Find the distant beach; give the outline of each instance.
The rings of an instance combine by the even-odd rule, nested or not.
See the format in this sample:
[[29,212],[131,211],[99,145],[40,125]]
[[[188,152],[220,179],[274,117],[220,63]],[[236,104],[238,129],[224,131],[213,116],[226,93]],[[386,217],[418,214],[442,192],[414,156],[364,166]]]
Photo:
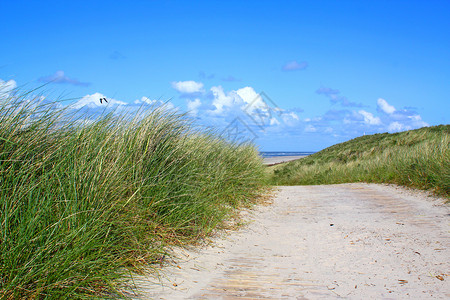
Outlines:
[[281,163],[299,159],[303,158],[316,152],[260,152],[260,154],[263,158],[264,164],[267,165],[273,165]]

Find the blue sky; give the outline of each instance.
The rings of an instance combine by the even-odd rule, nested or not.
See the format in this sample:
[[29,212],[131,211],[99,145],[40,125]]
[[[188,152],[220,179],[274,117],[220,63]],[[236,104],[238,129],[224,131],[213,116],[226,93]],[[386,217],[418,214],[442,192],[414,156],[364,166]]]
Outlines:
[[[53,97],[74,98],[73,107],[93,111],[127,107],[131,108],[147,103],[165,102],[182,112],[186,111],[202,125],[214,128],[232,139],[252,139],[263,151],[312,151],[365,134],[400,131],[425,126],[449,123],[450,41],[450,1],[72,1],[1,1],[0,35],[2,42],[0,49],[0,84],[3,88],[16,86],[26,89],[50,82],[44,89]],[[99,97],[110,99],[108,104],[99,104]]]

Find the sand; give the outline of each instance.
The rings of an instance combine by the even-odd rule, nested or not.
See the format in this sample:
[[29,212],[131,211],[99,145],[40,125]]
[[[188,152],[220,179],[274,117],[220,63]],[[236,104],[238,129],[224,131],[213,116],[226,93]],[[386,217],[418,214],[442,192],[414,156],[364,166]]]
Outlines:
[[449,271],[450,263],[449,206],[444,204],[442,199],[428,197],[424,192],[413,192],[393,186],[369,184],[343,184],[343,185],[279,187],[272,205],[256,207],[253,211],[243,212],[244,218],[249,223],[237,231],[228,231],[211,246],[187,250],[177,249],[178,260],[172,265],[164,268],[160,278],[150,277],[135,278],[141,293],[135,299],[327,299],[334,298],[367,299],[422,299],[450,297]]
[[306,157],[307,156],[279,156],[277,157],[268,157],[263,159],[263,163],[266,165],[272,165],[279,164],[281,163],[299,159]]

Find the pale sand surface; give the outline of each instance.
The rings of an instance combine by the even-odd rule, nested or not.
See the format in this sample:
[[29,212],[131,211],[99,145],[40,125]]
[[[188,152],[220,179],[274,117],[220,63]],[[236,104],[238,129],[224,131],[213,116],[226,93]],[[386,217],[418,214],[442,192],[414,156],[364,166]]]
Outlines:
[[136,283],[141,290],[141,295],[135,299],[326,299],[335,298],[368,299],[422,299],[450,297],[450,249],[450,210],[443,200],[429,197],[421,192],[408,191],[394,186],[367,184],[344,184],[339,185],[279,187],[272,205],[259,207],[244,213],[249,223],[238,231],[230,231],[216,240],[214,245],[196,249],[176,251],[179,258],[174,266],[166,267],[160,278],[142,277],[136,279]]
[[290,161],[300,159],[305,157],[307,156],[281,156],[277,157],[271,157],[263,158],[263,164],[268,165],[272,165]]

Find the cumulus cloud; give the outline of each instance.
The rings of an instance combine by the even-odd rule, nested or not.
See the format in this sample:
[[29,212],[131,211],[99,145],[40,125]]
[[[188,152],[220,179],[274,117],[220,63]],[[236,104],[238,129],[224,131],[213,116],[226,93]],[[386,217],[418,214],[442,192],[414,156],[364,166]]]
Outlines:
[[142,97],[140,98],[142,99],[138,99],[133,102],[136,104],[141,104],[146,103],[144,104],[152,105],[156,103],[157,103],[158,100],[152,100],[149,98],[144,96]]
[[[61,109],[66,108],[71,118],[78,119],[79,124],[89,124],[94,119],[107,113],[112,113],[116,115],[126,114],[128,116],[134,117],[135,115],[142,117],[155,108],[161,106],[172,111],[180,110],[170,102],[164,102],[160,100],[154,100],[147,97],[143,97],[131,103],[108,97],[104,93],[97,92],[92,94],[88,94],[76,101],[70,104],[59,101],[55,102],[53,99],[49,99],[43,96],[30,93],[18,94],[20,100],[27,104],[27,108],[34,108],[44,104],[50,109]],[[6,81],[0,80],[0,100],[7,99],[6,92],[10,93],[17,85],[14,80]],[[22,106],[16,106],[19,108]]]
[[[293,115],[288,115],[288,112],[280,108],[264,93],[259,94],[251,87],[245,87],[235,91],[246,105],[242,108],[247,115],[252,119],[253,123],[263,128],[270,124],[277,124],[272,120],[275,118],[281,121],[284,116],[285,120],[293,121]],[[281,124],[286,122],[280,122]]]
[[220,85],[211,87],[208,92],[203,94],[199,97],[191,98],[186,101],[188,111],[195,117],[200,124],[211,126],[219,130],[223,129],[225,131],[224,136],[241,135],[250,135],[252,140],[257,136],[269,134],[286,134],[290,128],[295,128],[296,125],[302,123],[298,114],[303,109],[297,108],[290,110],[285,110],[280,108],[264,93],[259,94],[252,87],[247,86],[234,90],[226,90]]
[[362,115],[366,124],[373,125],[380,125],[381,123],[381,121],[379,117],[376,117],[371,113],[364,110],[359,110],[358,113]]
[[140,98],[142,99],[138,99],[134,101],[134,104],[137,105],[141,106],[141,105],[160,106],[164,106],[169,109],[173,109],[176,107],[170,102],[164,102],[160,100],[152,99],[144,96]]
[[[112,98],[108,98],[102,93],[96,92],[98,93],[89,94],[67,107],[71,110],[71,113],[78,117],[82,122],[82,124],[88,124],[92,120],[103,115],[111,113],[115,115],[120,115],[133,118],[136,117],[141,118],[158,107],[163,107],[169,110],[178,110],[171,102],[164,102],[160,100],[154,100],[147,97],[142,97],[136,100],[131,103]],[[103,100],[100,104],[100,98],[106,98],[107,103]]]
[[[212,86],[207,92],[203,91],[203,84],[195,81],[173,82],[174,87],[183,95],[188,94],[186,101],[187,110],[202,125],[226,131],[226,136],[232,136],[244,132],[243,136],[250,139],[259,138],[284,139],[288,141],[307,139],[312,135],[316,138],[323,138],[327,143],[343,141],[366,133],[370,134],[384,131],[394,132],[418,128],[428,125],[414,109],[396,108],[388,103],[385,99],[380,98],[372,104],[373,111],[368,108],[360,109],[349,107],[335,107],[318,116],[299,116],[304,111],[299,108],[286,109],[278,107],[265,93],[258,93],[250,85],[234,90],[226,90],[221,86]],[[175,108],[171,102],[167,103],[147,97],[142,97],[130,103],[107,97],[101,93],[88,94],[70,106],[70,108],[79,109],[80,116],[88,116],[87,120],[109,112],[120,113],[126,111],[132,114],[141,111],[142,106],[148,105],[152,106],[165,105],[170,108]],[[339,90],[326,87],[321,87],[315,92],[330,98],[335,96],[338,102],[345,106]],[[0,90],[10,90],[16,87],[15,81],[11,80],[7,82],[0,80]],[[100,103],[100,98],[106,98],[109,103]],[[195,94],[201,91],[198,96]]]
[[281,114],[281,118],[284,124],[288,126],[294,126],[300,123],[300,119],[298,115],[295,112],[291,111],[286,111],[288,112],[284,112]]
[[[106,106],[113,107],[122,106],[127,105],[127,103],[122,101],[117,100],[112,98],[108,98],[104,95],[98,92],[93,94],[85,96],[70,106],[74,109],[87,108],[93,108],[108,107]],[[107,102],[100,103],[100,98],[106,98]]]
[[397,109],[393,106],[388,103],[385,99],[379,98],[377,102],[377,110],[382,113],[380,116],[384,124],[388,124],[387,131],[391,132],[395,132],[414,129],[422,127],[429,126],[429,124],[423,121],[420,115],[411,108]]
[[215,107],[214,113],[222,113],[225,108],[232,109],[239,109],[251,114],[257,110],[267,110],[268,106],[267,102],[251,87],[244,87],[237,90],[233,90],[228,92],[225,92],[222,86],[214,86],[209,90],[211,90],[213,97],[212,105]]
[[269,125],[273,126],[273,125],[277,126],[275,125],[279,125],[281,124],[279,120],[275,118],[271,118],[269,121]]
[[[280,109],[264,94],[258,94],[251,86],[246,86],[236,90],[225,91],[222,86],[212,86],[207,93],[203,93],[203,85],[198,85],[188,90],[185,86],[191,87],[196,84],[193,80],[189,82],[183,82],[173,83],[174,88],[181,90],[185,93],[181,97],[188,97],[187,106],[193,115],[197,115],[201,111],[203,112],[199,118],[215,122],[221,119],[234,118],[239,116],[243,119],[250,118],[248,121],[253,125],[261,127],[283,123],[298,121],[298,116],[292,111],[286,112]],[[201,94],[195,93],[201,90]],[[188,91],[193,93],[187,94]]]
[[[397,115],[393,118],[391,118],[387,120],[389,123],[387,130],[389,132],[396,132],[414,129],[422,127],[426,127],[430,125],[429,124],[423,121],[420,115],[414,114],[410,115],[404,112],[403,115],[395,113]],[[397,120],[395,121],[392,120]]]
[[47,82],[62,84],[69,84],[77,86],[88,86],[91,84],[86,82],[82,82],[78,80],[73,78],[69,78],[69,77],[65,75],[64,71],[60,70],[54,73],[54,74],[47,76],[42,77],[38,79],[39,81],[49,83]]
[[187,107],[189,112],[194,115],[197,115],[199,107],[200,108],[202,104],[202,103],[200,99],[196,98],[195,100],[188,100],[187,103]]
[[247,110],[252,111],[256,109],[266,108],[267,104],[263,99],[260,94],[259,94],[251,87],[245,87],[237,90],[236,92],[241,98],[248,106]]
[[210,89],[212,93],[214,98],[212,102],[212,104],[215,108],[214,110],[210,110],[209,112],[215,114],[222,114],[226,108],[231,108],[234,106],[238,105],[242,105],[242,100],[239,96],[235,91],[227,92],[227,93],[223,90],[222,86],[214,86]]
[[406,130],[407,127],[404,125],[400,123],[395,121],[395,122],[390,123],[388,127],[388,131],[391,132],[395,132],[402,131]]
[[[430,125],[423,120],[417,112],[406,109],[398,109],[389,104],[386,100],[380,98],[376,102],[377,112],[375,113],[365,109],[353,110],[348,108],[344,109],[331,109],[321,116],[321,119],[312,119],[310,118],[304,119],[304,123],[313,125],[317,129],[317,133],[331,133],[343,137],[347,139],[364,134],[370,134],[382,132],[395,132],[414,129]],[[323,93],[337,94],[337,90],[323,90]]]
[[183,94],[187,94],[202,93],[203,91],[203,83],[199,82],[197,82],[190,80],[192,81],[184,81],[172,82],[172,87],[179,92]]
[[16,81],[12,80],[4,81],[1,79],[0,80],[0,97],[8,97],[13,90],[17,87],[17,85]]
[[298,115],[294,112],[290,112],[290,113],[283,114],[283,117],[290,118],[295,120],[299,120],[299,119]]
[[384,131],[394,132],[414,129],[430,125],[423,121],[420,115],[416,112],[410,109],[398,109],[388,103],[388,101],[382,98],[377,99],[376,104],[378,115],[365,109],[355,110],[350,109],[353,107],[361,107],[362,105],[353,103],[341,95],[339,90],[326,87],[322,87],[316,90],[317,94],[325,95],[333,104],[338,103],[346,109],[331,109],[324,114],[319,126],[317,122],[313,124],[319,129],[326,125],[332,124],[335,133],[338,132],[344,136],[355,136],[366,133],[386,132]]
[[326,96],[334,104],[339,104],[346,109],[332,109],[323,114],[321,122],[312,122],[319,132],[324,126],[331,125],[334,133],[339,132],[344,136],[356,136],[364,133],[389,132],[394,132],[414,129],[426,126],[430,125],[423,121],[420,115],[415,111],[408,109],[398,109],[388,103],[388,101],[382,98],[377,99],[376,104],[378,115],[365,109],[355,110],[350,109],[353,107],[361,107],[362,105],[348,101],[348,99],[340,94],[340,90],[327,87],[322,87],[316,90],[316,93]]
[[291,61],[282,66],[282,70],[285,71],[293,71],[306,69],[308,67],[308,63],[304,61],[303,62]]
[[387,101],[381,98],[380,97],[377,101],[378,109],[387,114],[391,114],[395,112],[396,110],[394,106],[390,105],[389,105]]

